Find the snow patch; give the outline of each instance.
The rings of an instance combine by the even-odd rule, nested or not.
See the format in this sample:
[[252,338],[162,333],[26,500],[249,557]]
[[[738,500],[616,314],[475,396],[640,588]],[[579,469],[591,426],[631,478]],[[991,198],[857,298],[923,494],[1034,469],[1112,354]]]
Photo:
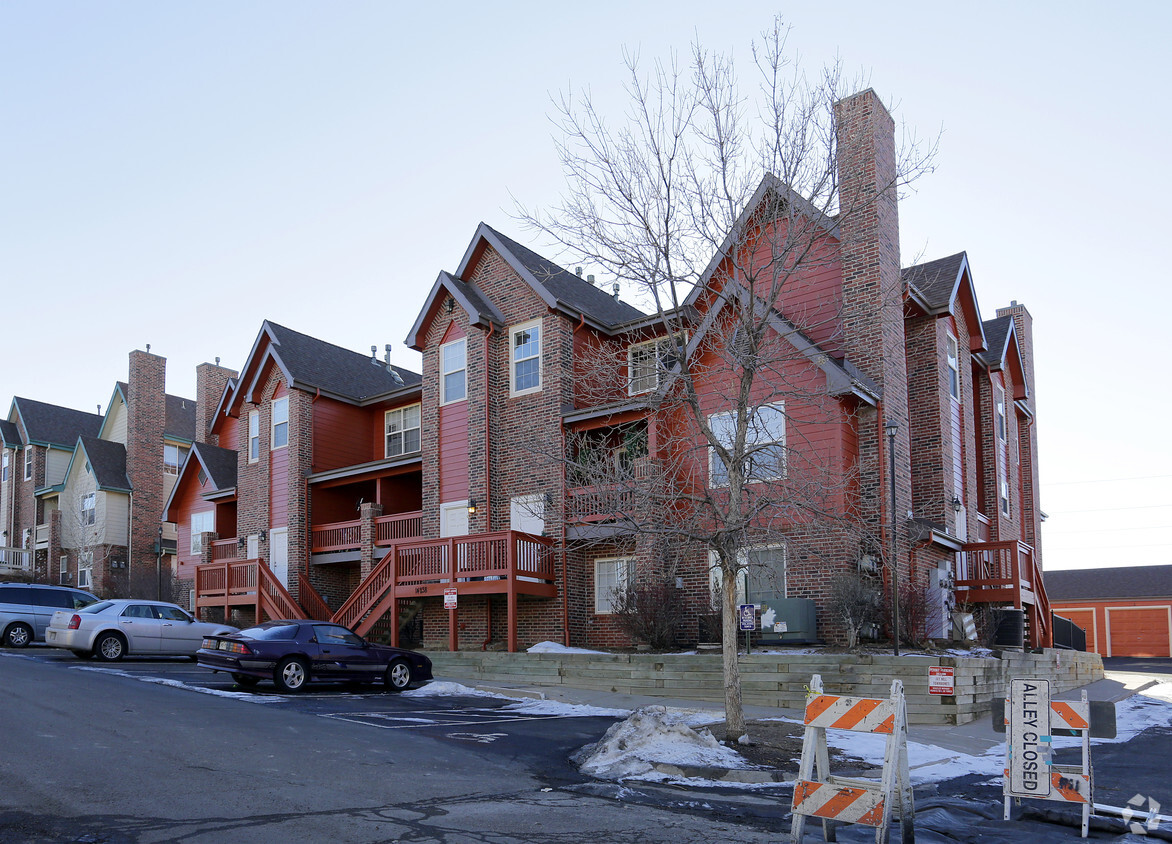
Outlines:
[[469,696],[508,699],[507,696],[485,691],[449,681],[433,681],[421,687],[402,692],[402,696],[415,697],[454,696]]
[[204,694],[260,704],[280,703],[284,701],[284,697],[277,695],[259,695],[249,692],[238,692],[226,690],[212,689],[187,684],[171,679],[135,674],[119,670],[82,666],[71,666],[71,670],[89,671],[124,677],[148,683],[172,687]]
[[578,704],[572,704],[549,700],[534,700],[530,699],[506,706],[506,710],[532,715],[549,715],[565,717],[604,717],[623,718],[631,714],[631,710],[627,709],[607,708]]
[[527,649],[527,653],[545,653],[568,654],[605,654],[606,652],[581,648],[569,647],[550,641],[543,641],[532,646]]
[[599,741],[580,750],[573,758],[583,773],[602,779],[644,779],[663,780],[665,776],[655,770],[654,763],[665,763],[680,766],[708,766],[735,769],[749,768],[747,762],[735,751],[720,744],[707,729],[698,732],[687,724],[687,715],[659,706],[648,706],[637,710],[626,719],[612,726]]

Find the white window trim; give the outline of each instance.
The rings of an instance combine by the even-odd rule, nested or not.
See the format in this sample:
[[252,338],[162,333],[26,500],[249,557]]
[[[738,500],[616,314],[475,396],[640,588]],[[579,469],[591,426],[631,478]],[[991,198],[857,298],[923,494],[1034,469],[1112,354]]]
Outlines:
[[[946,368],[950,374],[949,391],[953,400],[960,404],[962,391],[960,368],[959,344],[957,338],[950,332],[946,332]],[[952,395],[952,384],[951,377],[955,375],[956,393]]]
[[1008,421],[1006,405],[1006,392],[1002,386],[996,384],[995,391],[994,421],[996,438],[1000,442],[1007,442],[1008,436]]
[[[782,449],[782,465],[780,474],[762,478],[754,477],[745,478],[746,483],[765,483],[785,480],[788,476],[788,455],[786,451],[788,421],[785,415],[785,402],[775,402],[752,407],[754,414],[762,408],[769,407],[776,409],[781,416],[782,422],[781,440],[750,441],[751,432],[747,432],[746,449],[772,445],[779,445]],[[708,488],[724,488],[728,486],[727,473],[724,481],[715,480],[715,468],[719,460],[714,447],[708,446]],[[714,428],[714,420],[723,417],[735,417],[735,411],[721,411],[707,416],[709,428]],[[749,460],[753,459],[750,453]]]
[[78,588],[92,588],[93,551],[80,551],[78,557],[78,575],[77,584]]
[[[248,417],[248,435],[247,439],[248,459],[248,463],[252,464],[258,462],[260,453],[259,428],[259,413],[254,410],[249,412]],[[253,447],[255,444],[255,457]]]
[[[468,390],[467,355],[467,338],[463,337],[443,344],[439,348],[440,390],[440,406],[452,404],[467,400]],[[462,372],[464,381],[464,390],[462,396],[448,400],[446,393],[446,375]],[[449,370],[445,369],[446,359],[446,348],[462,343],[464,352],[462,364],[460,368]]]
[[[215,528],[215,509],[205,511],[195,512],[191,513],[189,544],[191,554],[202,554],[202,533],[214,532]],[[209,517],[209,527],[196,531],[197,524],[196,520],[199,516],[201,523],[201,528],[204,515]]]
[[[543,383],[544,369],[543,351],[544,335],[541,318],[511,327],[509,334],[509,362],[510,396],[520,396],[541,391]],[[537,354],[520,359],[514,358],[515,344],[515,337],[519,332],[537,329]],[[538,373],[536,386],[520,390],[516,389],[516,368],[518,363],[537,359]]]
[[[80,509],[81,513],[80,520],[82,525],[88,527],[96,524],[96,507],[97,501],[96,496],[96,492],[90,492],[82,495],[81,505]],[[85,506],[92,501],[93,506],[89,507]]]
[[610,592],[604,595],[601,590],[599,572],[600,565],[622,563],[625,568],[624,574],[628,585],[633,581],[635,560],[631,557],[620,556],[594,558],[594,615],[613,615],[615,611],[613,604],[613,592],[620,587],[616,576],[616,583],[610,588]]
[[4,449],[2,456],[2,468],[0,468],[0,482],[7,482],[9,477],[10,463],[10,455],[8,449]]
[[23,480],[31,480],[33,473],[33,448],[30,444],[25,447],[24,464]]
[[[183,456],[179,446],[168,443],[164,443],[163,471],[165,475],[176,476],[178,475]],[[176,459],[172,469],[172,465],[167,462],[167,449],[174,449]]]
[[[661,356],[658,352],[658,346],[666,346],[669,350],[674,351],[678,339],[669,336],[656,338],[649,340],[631,344],[627,350],[627,379],[628,395],[634,396],[654,391],[660,384],[662,374],[666,374],[668,370],[660,365]],[[656,347],[654,376],[653,383],[648,387],[636,389],[636,378],[634,372],[634,357],[636,350],[650,346]],[[686,333],[682,338],[682,342],[686,342]]]
[[[287,395],[279,398],[274,398],[271,403],[270,414],[270,450],[277,450],[287,447],[290,439],[289,404],[289,397]],[[283,424],[286,426],[285,435],[285,442],[280,445],[276,445],[276,430],[279,424]],[[285,422],[277,422],[277,415],[275,411],[278,404],[283,404],[285,408]]]
[[[384,417],[384,457],[389,458],[418,453],[421,449],[422,443],[422,414],[420,402],[385,411]],[[399,432],[405,443],[407,430],[420,430],[420,448],[409,451],[405,449],[395,454],[390,453],[388,441],[390,436],[389,425],[392,414],[398,414],[402,419],[411,408],[418,408],[419,420],[418,425],[411,427],[401,427]]]

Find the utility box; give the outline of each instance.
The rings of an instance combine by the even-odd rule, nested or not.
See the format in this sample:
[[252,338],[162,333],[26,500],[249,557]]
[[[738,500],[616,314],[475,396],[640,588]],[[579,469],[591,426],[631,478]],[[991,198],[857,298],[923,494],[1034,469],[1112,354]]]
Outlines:
[[813,600],[801,598],[777,598],[769,596],[761,596],[758,600],[761,606],[760,615],[761,624],[759,641],[763,644],[774,644],[787,643],[796,644],[817,642],[815,605]]

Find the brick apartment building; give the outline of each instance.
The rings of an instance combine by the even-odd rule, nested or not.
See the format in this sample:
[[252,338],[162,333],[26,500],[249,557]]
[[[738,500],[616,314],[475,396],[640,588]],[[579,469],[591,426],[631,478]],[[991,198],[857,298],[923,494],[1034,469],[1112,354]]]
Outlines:
[[[546,639],[593,646],[627,643],[613,615],[614,588],[666,570],[696,608],[711,601],[711,562],[706,548],[666,548],[638,530],[638,523],[686,516],[682,503],[725,495],[723,467],[669,395],[676,385],[666,323],[482,224],[453,272],[440,272],[406,341],[422,354],[422,377],[266,322],[237,379],[228,382],[203,444],[193,449],[166,511],[179,526],[179,559],[200,607],[251,603],[268,615],[284,612],[334,618],[365,633],[382,625],[393,638],[411,617],[426,645],[515,648]],[[986,321],[978,308],[972,270],[964,252],[904,269],[900,266],[892,119],[869,90],[838,104],[841,194],[863,211],[838,220],[815,220],[817,258],[767,316],[768,377],[754,398],[761,491],[789,489],[817,474],[820,520],[782,503],[759,514],[776,539],[747,549],[746,598],[760,604],[767,633],[777,640],[839,639],[842,632],[827,611],[831,584],[842,574],[862,572],[881,586],[896,572],[925,595],[925,633],[945,634],[954,604],[1021,607],[1032,645],[1048,643],[1050,622],[1041,565],[1031,316],[1015,302]],[[699,401],[710,426],[729,426],[730,357],[739,353],[736,314],[757,304],[737,280],[734,248],[726,244],[681,308],[668,316],[699,368]],[[737,225],[765,233],[796,222],[769,214],[794,196],[768,176]],[[620,481],[656,476],[679,496],[650,508]],[[619,482],[603,485],[579,472],[585,453],[606,455]],[[893,446],[895,498],[888,493]]]

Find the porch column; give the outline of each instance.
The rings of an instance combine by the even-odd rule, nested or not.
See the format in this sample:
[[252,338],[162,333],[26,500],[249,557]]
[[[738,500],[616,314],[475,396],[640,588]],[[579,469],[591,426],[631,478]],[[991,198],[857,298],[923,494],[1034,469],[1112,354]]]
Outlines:
[[517,538],[515,533],[510,531],[507,543],[507,573],[506,577],[507,587],[507,646],[510,653],[517,652],[517,593],[516,589],[517,581]]
[[[61,543],[62,528],[61,523],[61,510],[55,510],[50,513],[49,522],[48,554],[47,571],[47,582],[54,583],[53,573],[59,569],[62,550]],[[59,573],[55,581],[60,583]],[[93,586],[91,582],[91,591]]]
[[375,556],[375,541],[377,537],[375,519],[383,514],[383,509],[381,504],[371,502],[362,504],[360,508],[360,582],[368,576],[376,563]]
[[[456,541],[450,537],[447,544],[447,560],[450,586],[456,588],[458,566]],[[458,603],[456,608],[448,610],[449,616],[449,651],[454,652],[459,650],[458,619]]]

